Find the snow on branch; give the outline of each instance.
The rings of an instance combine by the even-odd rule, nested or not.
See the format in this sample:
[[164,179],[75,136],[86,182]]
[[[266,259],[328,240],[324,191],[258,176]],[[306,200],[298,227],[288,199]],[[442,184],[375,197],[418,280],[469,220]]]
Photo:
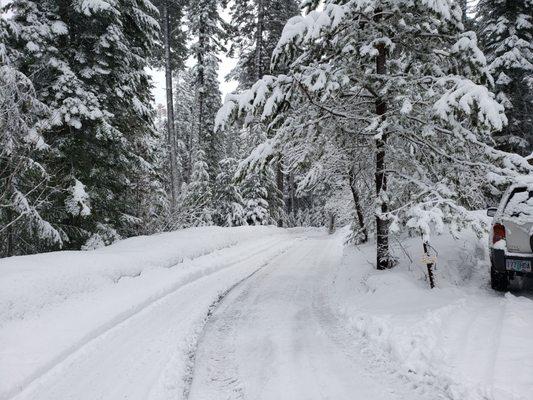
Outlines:
[[504,112],[504,107],[496,101],[493,94],[484,86],[476,84],[470,80],[457,77],[446,77],[439,79],[438,83],[444,87],[452,85],[435,103],[433,108],[436,115],[453,126],[456,123],[458,115],[463,114],[472,115],[476,113],[478,121],[482,123],[488,129],[501,130],[507,123],[507,119]]
[[112,0],[82,0],[77,2],[76,7],[78,11],[88,16],[91,16],[97,13],[104,12],[108,12],[119,15],[119,12],[116,7],[117,6],[116,1]]
[[290,92],[283,90],[293,82],[292,78],[285,75],[274,76],[266,75],[255,83],[251,88],[238,94],[231,94],[227,95],[224,103],[217,113],[215,120],[215,132],[224,130],[229,125],[236,119],[241,116],[250,116],[262,109],[261,120],[264,120],[275,115],[279,105],[283,102],[290,96]]
[[275,138],[271,138],[260,144],[254,149],[252,151],[248,157],[247,157],[239,163],[235,177],[238,180],[242,179],[248,172],[264,168],[272,158],[277,151],[277,142]]

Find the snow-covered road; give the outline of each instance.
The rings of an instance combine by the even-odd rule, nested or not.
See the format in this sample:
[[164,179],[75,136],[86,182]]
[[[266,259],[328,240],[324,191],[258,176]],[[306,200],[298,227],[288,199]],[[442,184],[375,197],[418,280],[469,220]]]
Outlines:
[[216,310],[207,325],[198,346],[189,400],[242,399],[288,400],[331,399],[337,400],[352,399],[416,399],[405,384],[386,376],[370,358],[364,355],[351,336],[345,334],[342,325],[329,307],[328,291],[331,287],[331,279],[342,257],[342,241],[337,237],[326,236],[310,239],[291,249],[282,258],[278,258],[230,293]]
[[[238,228],[198,228],[148,237],[132,238],[95,252],[62,252],[3,260],[0,264],[0,374],[0,399],[26,400],[116,400],[228,400],[232,399],[299,400],[331,399],[336,400],[530,400],[533,389],[533,300],[527,295],[497,294],[487,287],[487,262],[483,241],[466,233],[460,243],[445,235],[439,241],[438,289],[428,290],[420,264],[402,259],[394,271],[375,271],[370,262],[375,251],[371,243],[357,248],[344,248],[344,231],[333,235],[314,229]],[[415,261],[419,255],[419,238],[405,240],[404,249]]]
[[302,239],[298,232],[266,231],[257,236],[249,233],[250,239],[241,239],[241,243],[210,251],[188,263],[183,262],[171,267],[151,269],[133,277],[124,277],[101,289],[67,298],[63,303],[42,306],[40,311],[26,310],[29,317],[6,322],[0,329],[0,389],[0,398],[35,399],[145,399],[180,398],[186,385],[187,369],[192,364],[189,358],[210,309],[234,286],[281,255]]

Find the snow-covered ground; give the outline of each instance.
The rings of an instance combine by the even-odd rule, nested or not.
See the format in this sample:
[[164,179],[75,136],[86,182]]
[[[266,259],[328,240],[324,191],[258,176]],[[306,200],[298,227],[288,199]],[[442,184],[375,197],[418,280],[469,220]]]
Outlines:
[[346,250],[342,262],[335,273],[333,294],[339,315],[346,321],[346,329],[375,356],[392,364],[396,374],[412,382],[416,393],[438,388],[447,398],[459,400],[525,400],[533,398],[533,297],[531,282],[524,282],[521,292],[502,294],[491,291],[489,283],[489,263],[486,238],[479,239],[469,232],[463,232],[457,241],[447,235],[436,237],[434,244],[439,253],[436,275],[438,288],[429,291],[424,278],[425,269],[422,263],[422,247],[420,239],[409,239],[403,244],[413,261],[412,265],[403,255],[399,268],[392,271],[375,271],[365,260],[373,261],[373,252],[367,247]]
[[479,239],[469,232],[463,232],[459,241],[445,235],[433,239],[438,252],[437,289],[430,290],[424,278],[420,238],[409,238],[395,248],[401,263],[392,271],[373,270],[374,246],[344,247],[345,230],[331,236],[320,230],[287,230],[263,227],[200,228],[125,240],[107,248],[90,252],[62,252],[0,260],[0,399],[223,399],[384,399],[530,400],[533,389],[533,296],[531,291],[502,295],[489,289],[486,238]]
[[[194,341],[194,331],[202,326],[209,308],[223,292],[292,245],[301,235],[297,230],[289,232],[268,227],[223,229],[214,227],[192,229],[147,237],[131,238],[104,249],[88,252],[60,252],[0,260],[0,399],[8,398],[27,388],[20,398],[42,399],[87,398],[116,398],[118,394],[132,393],[133,398],[145,399],[147,391],[173,354],[185,363],[186,354],[175,346],[188,346],[189,341]],[[71,382],[65,377],[66,371],[74,375],[83,364],[92,363],[93,382],[76,378]],[[72,393],[61,391],[63,383]],[[141,376],[129,372],[135,367]],[[92,390],[85,390],[81,385],[88,385]]]

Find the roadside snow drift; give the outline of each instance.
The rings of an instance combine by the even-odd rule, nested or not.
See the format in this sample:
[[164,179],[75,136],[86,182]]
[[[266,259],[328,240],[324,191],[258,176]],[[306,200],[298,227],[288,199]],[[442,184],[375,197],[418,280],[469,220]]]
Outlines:
[[455,240],[449,235],[433,237],[433,245],[439,253],[436,275],[437,288],[430,290],[425,279],[425,266],[422,262],[422,243],[420,238],[411,238],[403,243],[403,249],[397,248],[396,252],[400,257],[400,265],[391,271],[377,271],[370,266],[374,256],[373,248],[365,246],[345,250],[343,262],[335,276],[335,284],[331,291],[337,310],[357,339],[365,342],[374,353],[396,363],[398,372],[415,383],[415,391],[423,391],[428,387],[438,387],[450,398],[456,400],[529,400],[533,398],[533,296],[526,283],[521,292],[500,294],[491,290],[489,284],[489,262],[486,237],[479,239],[471,232],[462,232],[460,240]]
[[[204,288],[195,290],[188,288],[188,298],[176,302],[186,301],[188,305],[173,311],[175,319],[163,315],[170,325],[168,334],[179,332],[174,337],[162,334],[161,343],[181,341],[183,346],[191,339],[190,335],[204,319],[210,306],[224,291],[293,244],[298,237],[298,230],[288,231],[270,227],[249,227],[229,228],[207,227],[190,229],[145,237],[131,238],[95,251],[66,251],[4,259],[0,260],[0,385],[0,399],[5,399],[19,392],[31,383],[39,388],[39,379],[57,367],[83,346],[135,316],[185,286],[202,280]],[[147,333],[153,340],[158,340],[154,326],[147,326],[143,329],[154,329],[153,334]],[[43,393],[38,395],[30,391],[29,398],[45,398]],[[61,393],[55,393],[55,399],[63,398]]]

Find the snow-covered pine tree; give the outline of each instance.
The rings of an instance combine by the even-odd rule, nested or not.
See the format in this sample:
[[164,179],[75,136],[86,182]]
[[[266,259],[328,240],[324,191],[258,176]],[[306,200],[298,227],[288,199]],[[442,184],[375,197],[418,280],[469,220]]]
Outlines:
[[243,200],[239,186],[235,180],[235,175],[238,165],[238,161],[233,158],[227,158],[220,161],[220,172],[217,177],[215,187],[213,199],[214,208],[213,215],[213,221],[216,225],[223,226],[236,226],[245,225],[246,221],[244,217]]
[[[270,62],[272,54],[286,21],[299,13],[298,4],[293,0],[276,0],[272,1],[260,0],[237,0],[230,5],[231,22],[230,27],[233,39],[229,54],[238,57],[238,63],[229,76],[239,82],[239,89],[249,89],[251,85],[265,74],[270,72]],[[281,158],[279,154],[275,163],[267,168],[275,169],[275,174],[268,173],[258,180],[263,181],[268,177],[275,179],[276,188],[274,194],[265,188],[271,197],[269,213],[277,216],[277,222],[280,227],[283,223],[283,208],[284,176]],[[266,133],[266,127],[256,121],[250,127],[248,134],[252,142],[259,142]],[[249,171],[250,175],[258,171]]]
[[[310,149],[301,156],[312,155],[313,147],[330,139],[330,135],[348,135],[353,147],[366,146],[368,151],[358,153],[373,158],[373,211],[377,245],[376,265],[379,270],[393,266],[389,245],[389,231],[404,227],[419,231],[427,241],[431,223],[441,230],[447,220],[456,228],[473,220],[464,208],[463,195],[501,183],[518,170],[529,171],[530,167],[523,158],[498,151],[489,146],[492,131],[501,129],[506,122],[503,108],[486,87],[491,81],[484,56],[477,46],[476,34],[463,30],[462,13],[455,1],[415,2],[404,0],[359,0],[347,2],[330,0],[325,2],[323,10],[292,18],[286,25],[274,55],[274,62],[290,65],[289,73],[265,77],[242,94],[228,97],[217,118],[217,127],[224,126],[228,120],[246,114],[251,121],[252,114],[277,127],[275,135],[257,148],[246,161],[251,166],[263,162],[276,153],[291,151],[295,144],[306,142]],[[340,129],[323,129],[334,125]]]
[[[51,111],[50,128],[42,133],[52,150],[45,164],[55,184],[60,188],[49,200],[53,203],[54,214],[53,220],[68,237],[68,246],[77,248],[93,234],[110,238],[136,233],[141,225],[139,196],[144,196],[149,190],[140,184],[139,177],[153,173],[149,159],[143,159],[145,136],[154,134],[152,120],[149,80],[145,68],[159,29],[157,21],[151,16],[158,12],[148,0],[123,0],[111,3],[82,0],[74,2],[15,0],[6,6],[12,14],[10,18],[1,22],[8,33],[7,45],[20,55],[13,61],[17,68],[32,80],[37,96]],[[90,214],[78,212],[67,206],[81,187],[90,204]]]
[[155,129],[154,135],[144,135],[139,139],[137,151],[140,156],[145,160],[149,160],[149,168],[146,173],[140,174],[134,182],[136,207],[139,211],[138,217],[144,222],[136,229],[136,234],[149,234],[168,230],[172,221],[173,206],[171,197],[168,190],[168,169],[168,150],[169,152],[168,140],[165,127],[162,129]]
[[499,148],[517,152],[523,155],[529,155],[533,150],[533,3],[529,0],[480,0],[477,5],[477,24],[483,48],[488,59],[489,68],[495,79],[497,97],[504,104],[509,124],[495,138]]
[[194,149],[198,148],[198,141],[196,125],[197,119],[195,112],[195,106],[194,77],[192,73],[188,68],[176,74],[175,85],[175,123],[178,140],[177,144],[178,150],[178,165],[180,166],[181,180],[186,183],[190,182],[192,171]]
[[219,162],[224,157],[222,153],[223,147],[223,135],[214,133],[214,120],[221,103],[221,96],[218,78],[219,52],[224,51],[223,42],[225,36],[224,23],[219,14],[219,0],[190,0],[188,15],[191,35],[195,38],[191,50],[196,63],[192,69],[195,87],[195,110],[197,134],[200,147],[205,152],[205,162],[207,163],[209,176],[214,180],[218,174]]
[[173,77],[176,72],[184,68],[184,61],[187,55],[186,42],[186,36],[182,26],[182,19],[184,15],[184,9],[186,4],[186,0],[153,0],[154,5],[159,9],[159,21],[162,28],[162,44],[157,49],[155,53],[155,65],[159,67],[163,67],[165,71],[166,91],[166,110],[167,114],[166,125],[167,138],[169,150],[169,163],[168,167],[169,171],[169,189],[171,200],[171,206],[175,207],[182,180],[182,172],[181,167],[178,162],[178,134],[176,131],[176,120],[174,111],[174,92]]
[[212,215],[213,195],[208,170],[208,166],[205,160],[205,154],[203,150],[198,150],[195,155],[195,160],[191,177],[191,181],[183,194],[183,202],[179,210],[180,226],[184,227],[212,225],[213,221]]
[[242,183],[242,189],[241,187],[244,203],[244,219],[248,225],[267,225],[273,222],[270,216],[268,198],[268,192],[264,183],[265,179],[261,180],[261,174],[259,173],[246,174],[246,178]]
[[[147,0],[122,0],[115,4],[120,14],[109,21],[109,10],[98,10],[102,22],[87,36],[94,41],[95,46],[86,46],[88,60],[91,51],[96,53],[93,66],[96,80],[88,84],[92,87],[96,87],[102,105],[110,116],[107,120],[110,126],[110,138],[117,140],[117,151],[122,153],[122,157],[113,159],[105,168],[112,168],[109,173],[118,184],[113,203],[115,214],[108,217],[110,221],[116,221],[113,227],[122,235],[127,236],[138,233],[142,228],[143,204],[149,205],[151,201],[142,201],[153,196],[154,186],[161,187],[160,178],[155,172],[152,164],[155,156],[150,144],[158,138],[154,128],[150,78],[146,70],[159,33],[159,25],[156,19],[157,9]],[[89,13],[83,13],[91,20],[95,19],[94,10]],[[153,184],[147,187],[138,182],[144,180]],[[84,44],[90,41],[82,35],[80,39]],[[107,143],[103,149],[109,154]],[[101,36],[94,35],[100,28]],[[104,207],[105,214],[110,208]],[[102,66],[109,69],[101,70]],[[107,185],[102,181],[101,186]]]
[[[372,153],[363,154],[368,148],[360,143],[356,147],[348,134],[342,134],[342,127],[335,124],[329,124],[321,127],[322,133],[321,137],[328,140],[319,144],[310,145],[305,141],[295,141],[286,155],[287,169],[298,176],[295,189],[295,195],[302,200],[307,195],[313,197],[309,199],[310,206],[315,208],[322,207],[320,212],[324,215],[327,207],[337,216],[337,223],[345,223],[345,214],[352,213],[352,219],[347,221],[352,224],[353,233],[350,241],[364,244],[368,239],[368,229],[367,222],[369,218],[368,211],[371,197],[368,189],[372,180]],[[349,193],[352,201],[351,210],[347,213],[345,209],[345,193]],[[300,207],[295,205],[293,214],[298,213]]]
[[[44,152],[48,150],[41,133],[47,124],[48,110],[45,105],[38,100],[31,80],[11,65],[10,56],[4,42],[6,32],[0,29],[0,205],[0,257],[31,253],[54,246],[59,247],[63,244],[60,232],[45,217],[50,214],[50,205],[48,198],[53,191],[49,183],[50,177],[41,163],[35,159],[36,152]],[[80,207],[87,207],[82,201]]]
[[230,4],[230,14],[231,18],[230,31],[233,39],[229,52],[230,56],[237,57],[238,61],[236,68],[228,75],[239,82],[239,89],[247,89],[265,74],[270,73],[270,63],[272,55],[286,22],[292,17],[299,14],[299,10],[296,0],[276,0],[272,1],[260,0],[236,0]]

